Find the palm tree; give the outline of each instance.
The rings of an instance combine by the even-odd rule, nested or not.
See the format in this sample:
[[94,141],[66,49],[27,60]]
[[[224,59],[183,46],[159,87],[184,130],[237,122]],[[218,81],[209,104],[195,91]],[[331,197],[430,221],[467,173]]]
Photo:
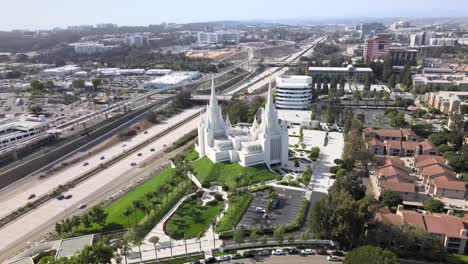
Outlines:
[[125,259],[125,263],[127,264],[128,263],[127,258],[127,256],[129,252],[131,249],[129,245],[127,240],[122,240],[121,251],[121,252],[123,255]]
[[159,237],[155,236],[152,237],[148,240],[153,243],[155,252],[155,256],[157,260],[158,257],[157,254],[157,250],[156,245],[159,241]]
[[142,256],[141,245],[144,243],[141,241],[136,241],[135,243],[136,247],[137,245],[139,250],[140,256],[140,262],[144,261],[142,260]]
[[132,213],[132,212],[131,208],[128,208],[124,210],[122,214],[127,218],[127,223],[128,223],[127,227],[130,228],[130,222],[129,217]]

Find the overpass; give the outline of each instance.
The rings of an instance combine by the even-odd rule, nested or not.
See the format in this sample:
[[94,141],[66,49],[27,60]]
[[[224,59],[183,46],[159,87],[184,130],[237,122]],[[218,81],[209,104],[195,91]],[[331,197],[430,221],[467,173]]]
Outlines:
[[[191,100],[201,102],[208,102],[210,99],[210,95],[192,95]],[[229,101],[233,98],[232,97],[231,95],[218,95],[215,97],[219,100],[217,101]]]

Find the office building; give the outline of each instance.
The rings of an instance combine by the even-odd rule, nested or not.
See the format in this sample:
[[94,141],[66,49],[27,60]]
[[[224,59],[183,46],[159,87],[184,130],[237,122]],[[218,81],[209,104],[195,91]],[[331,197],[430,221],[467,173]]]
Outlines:
[[282,109],[292,109],[301,110],[310,109],[312,101],[312,77],[308,76],[282,76],[276,78],[276,92],[275,103],[277,108]]
[[392,59],[393,65],[402,66],[403,66],[407,64],[416,65],[417,61],[417,58],[418,50],[414,48],[400,47],[392,47],[389,49],[389,53]]
[[236,31],[219,31],[215,32],[198,32],[197,35],[197,41],[199,45],[214,44],[238,44],[240,41],[240,32]]
[[146,46],[149,44],[149,39],[147,36],[141,35],[133,35],[125,38],[125,44],[129,46],[137,47],[141,47]]
[[265,164],[269,167],[275,164],[281,164],[283,167],[288,161],[288,131],[285,122],[279,123],[278,114],[274,106],[272,93],[271,82],[265,107],[259,110],[253,122],[252,126],[232,126],[228,117],[224,120],[222,116],[221,108],[218,104],[216,96],[213,81],[210,100],[205,115],[200,117],[200,122],[198,126],[198,144],[196,144],[196,149],[200,157],[207,156],[213,163],[224,162],[237,162],[243,167],[261,164]]
[[436,36],[434,32],[429,32],[423,31],[423,32],[412,34],[410,37],[410,46],[413,47],[426,46],[430,45],[430,39],[435,37]]
[[365,41],[364,46],[363,52],[363,56],[366,61],[378,59],[381,59],[387,55],[388,55],[390,49],[390,45],[392,44],[391,38],[389,34],[377,34],[377,35]]
[[75,53],[80,54],[84,54],[88,55],[95,54],[101,54],[106,53],[112,51],[112,50],[121,47],[118,45],[113,45],[105,46],[104,44],[93,42],[84,42],[82,43],[77,43],[71,44],[69,45],[74,47],[74,49]]
[[322,77],[334,78],[338,79],[340,78],[344,78],[348,80],[360,81],[364,81],[366,77],[372,74],[372,68],[367,68],[361,67],[363,68],[354,67],[353,65],[349,65],[346,67],[309,67],[309,73],[313,78]]
[[422,62],[422,66],[425,68],[441,68],[443,64],[442,63],[442,59],[438,58],[423,58]]

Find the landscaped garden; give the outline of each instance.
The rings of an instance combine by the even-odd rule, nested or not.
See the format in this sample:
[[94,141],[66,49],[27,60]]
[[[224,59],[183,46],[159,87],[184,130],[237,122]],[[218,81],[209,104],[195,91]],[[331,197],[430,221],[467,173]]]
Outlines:
[[168,221],[165,225],[165,232],[171,237],[175,239],[184,239],[195,238],[204,232],[219,213],[223,203],[216,201],[203,206],[199,196],[196,195],[184,203]]
[[229,199],[229,205],[228,209],[219,222],[215,227],[216,232],[221,232],[231,230],[237,225],[245,212],[249,206],[253,199],[253,195],[249,192],[230,192],[228,197]]
[[216,182],[226,184],[232,188],[235,187],[245,186],[270,180],[278,178],[278,176],[269,170],[265,165],[261,165],[250,167],[243,167],[237,163],[214,163],[206,157],[203,158],[192,163],[192,166],[197,177],[203,184],[208,184],[212,182]]

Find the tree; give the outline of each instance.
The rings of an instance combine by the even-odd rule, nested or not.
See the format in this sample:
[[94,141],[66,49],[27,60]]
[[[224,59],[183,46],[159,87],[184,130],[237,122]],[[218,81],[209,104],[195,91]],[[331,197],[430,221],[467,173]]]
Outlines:
[[92,84],[94,89],[97,90],[99,89],[99,85],[100,87],[102,83],[102,80],[99,78],[95,78],[93,79],[92,80]]
[[238,229],[234,234],[233,238],[236,243],[239,244],[243,243],[245,240],[245,231],[242,229]]
[[72,85],[75,88],[84,88],[85,84],[85,80],[80,78],[81,79],[77,79],[73,80]]
[[78,254],[74,255],[71,259],[73,264],[76,263],[110,263],[113,256],[113,248],[109,246],[102,242],[97,242],[96,244],[90,245],[85,246]]
[[249,241],[253,243],[258,242],[259,238],[259,236],[257,232],[257,230],[253,229],[255,230],[252,230],[249,237]]
[[371,87],[370,78],[368,75],[365,77],[364,86],[363,90],[368,92],[369,90],[370,92]]
[[34,80],[30,82],[30,86],[31,86],[33,90],[43,90],[44,88],[44,84],[38,80]]
[[91,227],[92,223],[90,219],[90,217],[88,213],[84,214],[81,218],[81,221],[83,224],[85,228],[87,228]]
[[395,76],[392,74],[388,81],[388,88],[390,89],[394,89],[396,85],[396,83]]
[[284,236],[285,230],[284,226],[281,226],[281,227],[274,230],[273,234],[274,238],[278,243],[278,245],[282,244],[284,240]]
[[314,161],[318,159],[320,152],[320,148],[318,147],[312,147],[310,153],[309,158],[310,156],[310,159],[314,160]]
[[29,107],[29,111],[30,111],[35,114],[38,114],[42,112],[43,110],[41,106],[39,105],[37,105],[33,104],[35,105],[30,105]]
[[401,204],[402,204],[403,200],[400,193],[390,190],[385,190],[380,196],[380,202],[384,205],[390,208],[393,207],[395,207]]
[[399,262],[397,255],[392,252],[378,247],[370,246],[361,246],[363,247],[356,248],[347,254],[343,264],[398,264]]
[[428,137],[429,141],[436,145],[437,146],[448,143],[447,142],[447,138],[445,133],[433,133]]
[[429,199],[422,202],[424,209],[432,213],[442,213],[444,210],[444,203],[439,200],[432,198]]
[[91,208],[89,212],[90,218],[91,221],[100,225],[101,226],[103,226],[107,219],[108,213],[105,212],[101,207],[96,205]]
[[54,88],[55,87],[55,83],[51,80],[47,80],[44,84],[44,87],[50,89]]

